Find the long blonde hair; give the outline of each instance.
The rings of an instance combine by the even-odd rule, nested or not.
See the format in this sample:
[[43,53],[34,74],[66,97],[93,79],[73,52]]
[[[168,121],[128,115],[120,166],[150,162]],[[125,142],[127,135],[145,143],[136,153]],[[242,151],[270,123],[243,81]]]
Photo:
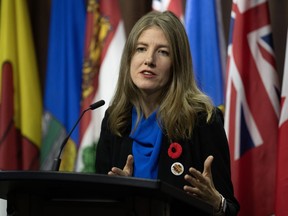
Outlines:
[[200,91],[196,84],[192,68],[192,62],[189,44],[185,29],[182,23],[173,13],[168,11],[162,12],[152,11],[139,19],[132,29],[128,37],[124,48],[120,67],[120,71],[116,91],[109,108],[109,117],[108,122],[111,132],[117,135],[122,136],[127,126],[131,120],[131,108],[135,106],[139,119],[141,115],[141,107],[139,102],[141,97],[141,93],[133,83],[130,74],[130,66],[132,57],[134,53],[137,41],[143,31],[153,26],[159,27],[164,33],[170,45],[171,56],[172,60],[171,77],[170,82],[167,87],[163,90],[160,105],[157,114],[163,128],[163,132],[171,139],[187,139],[191,137],[197,116],[197,113],[202,112],[207,114],[207,121],[210,120],[213,110],[213,105],[209,97]]

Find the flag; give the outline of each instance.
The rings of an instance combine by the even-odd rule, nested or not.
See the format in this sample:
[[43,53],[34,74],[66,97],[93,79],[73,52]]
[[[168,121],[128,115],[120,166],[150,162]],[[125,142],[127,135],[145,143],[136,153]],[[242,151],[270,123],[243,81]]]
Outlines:
[[286,52],[283,78],[282,82],[281,105],[281,111],[279,123],[278,146],[277,175],[276,184],[275,213],[276,216],[287,216],[288,214],[287,199],[288,201],[288,174],[287,170],[288,158],[288,104],[288,35],[287,33],[286,46]]
[[225,127],[230,147],[232,176],[236,196],[241,206],[239,216],[256,216],[271,215],[274,211],[276,155],[279,111],[280,107],[279,98],[279,82],[276,70],[275,58],[272,43],[272,36],[269,13],[268,0],[248,1],[235,0],[232,5],[230,32],[228,51],[225,115]]
[[222,16],[220,1],[218,0],[203,1],[195,0],[190,0],[186,2],[185,19],[185,26],[189,40],[194,72],[196,81],[200,89],[211,97],[213,103],[223,109],[224,107],[224,103],[225,93],[224,95],[225,82],[224,78],[225,72],[225,58],[226,60],[225,51],[225,42],[223,29],[221,16]]
[[26,1],[2,0],[0,4],[1,12],[0,35],[0,61],[1,65],[0,72],[0,170],[35,170],[39,169],[39,152],[41,141],[41,128],[42,102],[39,77],[33,41],[31,25]]
[[[44,98],[43,133],[43,138],[41,152],[41,169],[46,170],[50,170],[54,159],[58,156],[62,142],[67,135],[72,129],[80,115],[81,85],[81,78],[83,57],[85,24],[86,13],[85,6],[85,1],[73,0],[51,0],[51,6],[50,25],[48,51]],[[79,143],[79,127],[76,127],[65,146],[62,156],[62,162],[59,170],[68,171],[74,171]]]
[[84,110],[88,108],[90,104],[100,100],[104,100],[106,105],[92,112],[87,112],[80,123],[80,146],[78,153],[76,172],[95,172],[95,153],[97,144],[100,134],[102,119],[115,91],[119,71],[122,52],[126,39],[123,21],[122,22],[118,1],[112,0],[89,0],[87,7],[86,34],[85,38],[84,59],[82,74],[82,95],[81,110]]
[[184,18],[183,15],[183,4],[182,0],[152,0],[152,9],[158,11],[162,12],[167,10],[171,11],[180,18],[180,19],[183,23]]

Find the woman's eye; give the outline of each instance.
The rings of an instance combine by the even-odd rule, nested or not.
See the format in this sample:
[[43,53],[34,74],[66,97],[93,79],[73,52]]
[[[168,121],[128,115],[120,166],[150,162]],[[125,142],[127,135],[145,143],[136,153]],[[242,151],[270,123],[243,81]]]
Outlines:
[[136,52],[142,52],[146,50],[144,47],[137,47],[136,50]]
[[169,52],[165,50],[159,50],[158,52],[162,55],[169,56]]

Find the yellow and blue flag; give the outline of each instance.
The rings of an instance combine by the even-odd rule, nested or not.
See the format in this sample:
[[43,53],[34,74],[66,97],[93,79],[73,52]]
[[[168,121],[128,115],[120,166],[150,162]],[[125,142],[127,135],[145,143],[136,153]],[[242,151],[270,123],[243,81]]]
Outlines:
[[[73,127],[80,115],[81,88],[82,78],[82,71],[85,25],[86,9],[84,0],[51,0],[51,7],[50,26],[47,65],[44,98],[44,106],[45,112],[43,118],[44,125],[43,134],[43,139],[41,151],[41,169],[50,170],[54,159],[59,153],[61,145],[67,134]],[[67,171],[73,171],[75,164],[79,142],[79,129],[76,127],[66,145],[63,152],[60,170]]]

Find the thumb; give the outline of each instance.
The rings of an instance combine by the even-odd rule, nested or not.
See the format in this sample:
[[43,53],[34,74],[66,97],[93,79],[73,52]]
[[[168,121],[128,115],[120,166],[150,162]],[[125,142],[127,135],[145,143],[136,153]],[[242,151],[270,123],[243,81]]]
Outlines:
[[132,154],[128,155],[125,166],[123,170],[123,171],[127,172],[129,176],[132,176],[133,172],[133,166],[134,160],[132,155],[130,155]]
[[207,157],[204,163],[204,169],[203,173],[205,177],[206,176],[210,178],[212,181],[212,172],[211,170],[212,164],[214,157],[211,155]]

